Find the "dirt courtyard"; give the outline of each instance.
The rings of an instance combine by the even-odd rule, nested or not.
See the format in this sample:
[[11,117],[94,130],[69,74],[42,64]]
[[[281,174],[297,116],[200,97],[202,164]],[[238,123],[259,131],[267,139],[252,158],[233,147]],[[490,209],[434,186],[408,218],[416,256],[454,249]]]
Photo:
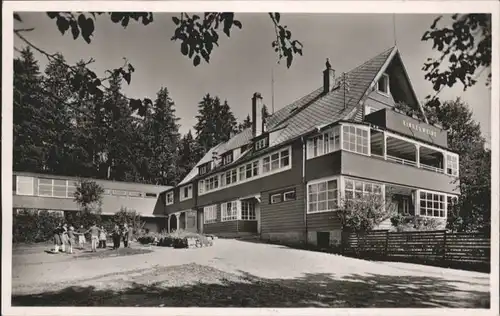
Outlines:
[[[123,306],[278,307],[426,307],[489,308],[489,274],[403,263],[367,261],[329,254],[293,249],[282,246],[225,239],[218,239],[212,247],[193,249],[175,249],[163,247],[151,247],[151,252],[125,256],[102,256],[96,257],[74,256],[62,254],[54,255],[43,252],[51,246],[14,247],[12,258],[12,306]],[[135,248],[149,248],[134,244]]]

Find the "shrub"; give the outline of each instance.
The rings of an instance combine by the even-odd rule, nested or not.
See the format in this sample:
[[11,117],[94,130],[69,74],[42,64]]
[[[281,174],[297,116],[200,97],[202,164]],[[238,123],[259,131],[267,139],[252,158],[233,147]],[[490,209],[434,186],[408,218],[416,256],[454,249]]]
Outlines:
[[80,207],[84,211],[96,213],[100,213],[102,205],[102,197],[104,193],[104,189],[98,184],[94,181],[88,180],[80,180],[76,185],[76,190],[74,193],[74,200]]
[[13,219],[13,243],[26,243],[43,242],[49,240],[53,237],[53,232],[57,225],[61,223],[64,219],[60,216],[46,211],[40,211],[36,209],[21,210],[20,214],[14,212]]
[[135,211],[136,210],[128,209],[125,207],[121,207],[119,211],[112,216],[112,222],[117,224],[121,226],[125,223],[127,223],[129,227],[133,229],[134,234],[135,238],[137,238],[142,235],[141,233],[146,222],[141,221],[140,214]]
[[396,214],[391,218],[391,222],[396,231],[400,232],[411,231],[432,231],[442,229],[444,228],[444,219],[442,220],[436,218],[432,218],[419,216],[405,216],[400,214]]

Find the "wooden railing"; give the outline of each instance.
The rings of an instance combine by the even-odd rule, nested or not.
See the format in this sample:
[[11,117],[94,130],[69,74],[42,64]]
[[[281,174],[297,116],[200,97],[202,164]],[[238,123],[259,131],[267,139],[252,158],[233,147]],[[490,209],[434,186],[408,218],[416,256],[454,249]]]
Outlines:
[[407,259],[416,259],[422,261],[432,261],[438,263],[459,263],[471,265],[486,265],[489,269],[491,243],[489,235],[481,233],[450,233],[443,231],[401,232],[377,231],[373,231],[362,235],[358,235],[353,233],[343,233],[342,250],[345,254],[353,254],[360,257],[375,257],[383,259],[394,259],[404,261]]
[[[384,156],[372,153],[371,156],[376,158],[381,159],[404,165],[408,165],[414,167],[418,167],[417,162],[412,160],[405,159],[389,155],[387,155],[385,159],[384,158]],[[444,169],[432,166],[426,164],[420,163],[420,168],[438,173],[444,173]]]

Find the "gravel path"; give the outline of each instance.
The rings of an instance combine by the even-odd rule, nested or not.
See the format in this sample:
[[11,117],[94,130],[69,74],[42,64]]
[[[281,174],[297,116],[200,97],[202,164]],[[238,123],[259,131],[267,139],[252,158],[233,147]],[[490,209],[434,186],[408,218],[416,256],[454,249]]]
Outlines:
[[211,247],[196,249],[178,249],[155,247],[151,253],[119,257],[92,259],[71,258],[67,260],[39,251],[15,250],[13,256],[13,272],[12,279],[13,305],[39,305],[160,306],[213,306],[300,307],[307,306],[332,307],[489,307],[489,274],[401,263],[374,262],[315,252],[292,249],[281,246],[220,239]]

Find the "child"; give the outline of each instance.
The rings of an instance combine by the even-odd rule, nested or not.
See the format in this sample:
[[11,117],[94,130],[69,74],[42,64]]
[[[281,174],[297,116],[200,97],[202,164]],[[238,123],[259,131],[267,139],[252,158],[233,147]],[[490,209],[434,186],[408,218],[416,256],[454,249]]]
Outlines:
[[96,252],[97,251],[97,247],[99,234],[100,229],[96,226],[96,223],[93,223],[93,224],[86,233],[90,232],[91,236],[91,250],[92,252]]
[[70,226],[68,233],[68,252],[71,254],[73,254],[73,246],[75,243],[75,238],[74,227],[72,226]]
[[65,247],[68,242],[68,230],[66,222],[62,227],[61,232],[61,238],[62,246],[61,248],[62,252],[66,252]]
[[127,248],[129,240],[128,241],[129,235],[129,228],[128,228],[126,223],[124,223],[122,232],[122,236],[124,244],[124,247]]
[[61,241],[60,232],[61,226],[60,224],[54,229],[53,233],[54,235],[54,251],[55,253],[59,253],[59,248],[61,245]]
[[81,225],[79,229],[77,231],[79,245],[80,249],[84,249],[84,248],[86,241],[85,235],[86,231],[83,225]]
[[120,229],[118,225],[116,223],[112,234],[113,242],[113,249],[118,249],[120,246]]
[[99,248],[106,248],[106,242],[107,234],[104,228],[104,226],[101,226],[101,229],[99,235]]

